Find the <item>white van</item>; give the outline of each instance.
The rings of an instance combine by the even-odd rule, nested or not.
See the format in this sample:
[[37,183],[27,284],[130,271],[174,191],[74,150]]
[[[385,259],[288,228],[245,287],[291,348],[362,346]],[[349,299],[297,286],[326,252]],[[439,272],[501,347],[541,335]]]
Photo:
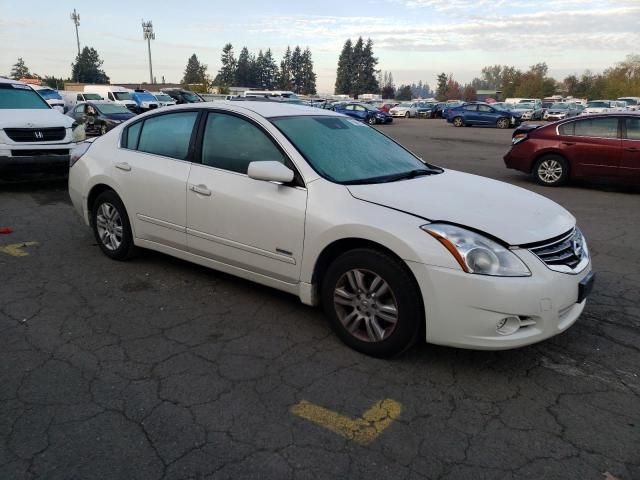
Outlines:
[[64,111],[64,101],[57,91],[47,86],[31,85],[31,88],[37,92],[51,107],[58,110],[62,113],[66,112]]
[[72,118],[51,107],[30,85],[13,80],[0,78],[0,174],[11,173],[23,173],[29,170],[67,169],[69,164],[69,155],[76,142],[84,140],[84,129],[77,125]]
[[84,85],[84,92],[91,93],[97,93],[103,96],[107,100],[126,106],[130,111],[137,112],[137,104],[132,98],[131,94],[133,90],[118,86],[110,85]]
[[105,98],[96,93],[88,93],[77,91],[66,91],[62,90],[58,92],[62,97],[64,104],[64,113],[66,113],[73,109],[79,103],[90,101],[101,101]]
[[274,90],[276,91],[258,90],[246,90],[243,95],[245,97],[265,97],[270,98],[274,97],[292,99],[298,99],[298,96],[294,92],[290,91]]

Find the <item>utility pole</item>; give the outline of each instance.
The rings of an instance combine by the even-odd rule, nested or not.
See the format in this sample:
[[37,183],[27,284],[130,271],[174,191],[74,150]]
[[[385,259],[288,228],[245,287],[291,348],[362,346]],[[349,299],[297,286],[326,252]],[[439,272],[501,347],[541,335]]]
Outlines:
[[146,41],[147,39],[148,45],[149,68],[150,78],[150,84],[154,83],[153,79],[152,62],[151,58],[150,41],[155,39],[155,35],[153,31],[153,26],[151,21],[145,22],[142,19],[143,36]]
[[[78,28],[80,24],[80,14],[76,12],[76,11],[75,7],[74,10],[70,15],[70,19],[74,22],[76,34],[77,43],[78,55],[78,62],[80,55],[81,51],[80,50],[80,46]],[[76,74],[76,82],[80,81],[79,80],[79,70]]]

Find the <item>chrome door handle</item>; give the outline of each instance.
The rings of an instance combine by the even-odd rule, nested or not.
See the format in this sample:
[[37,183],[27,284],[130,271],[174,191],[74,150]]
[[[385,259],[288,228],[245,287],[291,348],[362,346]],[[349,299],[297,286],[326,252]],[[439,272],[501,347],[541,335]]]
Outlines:
[[121,163],[116,163],[115,166],[117,168],[124,171],[131,171],[132,168],[131,167],[128,163],[124,162],[119,162]]
[[562,144],[566,146],[570,146],[575,145],[575,142],[562,142]]
[[189,185],[189,189],[192,191],[201,195],[207,196],[211,196],[212,192],[205,185],[199,184],[201,185]]

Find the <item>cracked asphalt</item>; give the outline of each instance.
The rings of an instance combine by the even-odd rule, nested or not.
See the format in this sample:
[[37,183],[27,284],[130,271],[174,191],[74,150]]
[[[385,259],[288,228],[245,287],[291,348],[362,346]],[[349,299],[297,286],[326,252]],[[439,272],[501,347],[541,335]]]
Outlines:
[[[0,185],[0,227],[11,227],[15,233],[0,236],[0,245],[31,241],[39,243],[25,248],[29,256],[15,257],[0,253],[0,479],[94,480],[101,479],[474,479],[640,479],[640,199],[638,190],[581,184],[555,189],[540,188],[524,175],[505,169],[502,160],[512,132],[476,128],[456,129],[436,120],[401,120],[383,129],[426,159],[440,165],[503,180],[546,195],[572,211],[587,237],[598,279],[582,318],[567,332],[543,343],[514,351],[484,352],[420,345],[393,361],[369,358],[344,347],[331,332],[320,311],[304,306],[291,296],[151,251],[123,264],[104,257],[68,201],[65,180],[49,178]],[[401,415],[369,445],[360,445],[292,414],[291,407],[304,399],[354,419],[383,398],[401,403]]]

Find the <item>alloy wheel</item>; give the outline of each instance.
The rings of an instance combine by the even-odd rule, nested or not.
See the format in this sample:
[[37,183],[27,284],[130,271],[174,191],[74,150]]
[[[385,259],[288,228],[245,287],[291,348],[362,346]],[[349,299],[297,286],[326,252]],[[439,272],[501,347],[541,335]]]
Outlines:
[[99,206],[96,218],[96,225],[99,237],[105,248],[111,251],[114,251],[118,249],[122,243],[123,239],[123,228],[122,219],[117,209],[110,203],[104,202]]
[[334,306],[339,320],[347,331],[356,338],[365,342],[381,342],[390,336],[395,329],[398,321],[398,306],[396,298],[388,283],[379,275],[372,271],[361,269],[352,269],[342,275],[335,286],[333,298]]
[[558,182],[562,176],[563,172],[563,168],[561,164],[556,160],[552,159],[547,159],[540,163],[537,172],[539,177],[542,181],[546,183],[551,184]]

